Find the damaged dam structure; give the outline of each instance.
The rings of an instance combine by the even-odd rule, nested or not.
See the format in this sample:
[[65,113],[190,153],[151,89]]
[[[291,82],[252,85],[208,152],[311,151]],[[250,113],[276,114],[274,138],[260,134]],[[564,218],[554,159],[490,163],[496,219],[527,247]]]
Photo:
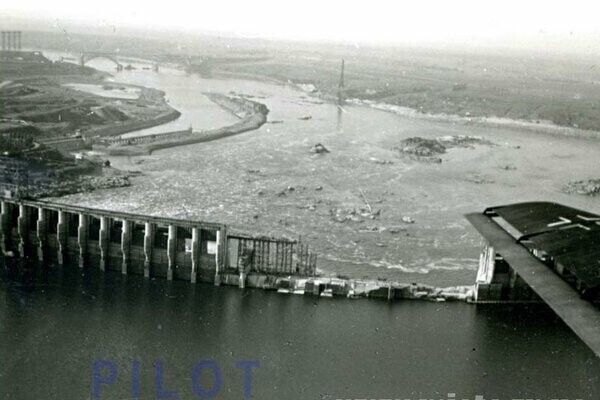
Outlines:
[[0,230],[0,249],[3,255],[13,259],[20,259],[46,268],[52,265],[77,265],[81,268],[97,268],[103,271],[117,271],[121,273],[180,280],[210,282],[216,284],[234,284],[240,287],[264,285],[267,280],[280,275],[311,276],[315,274],[316,264],[316,255],[310,252],[307,246],[296,240],[235,234],[230,234],[224,224],[141,215],[73,206],[38,200],[1,199]]
[[467,218],[485,239],[487,244],[481,256],[473,300],[478,303],[501,302],[544,301],[600,358],[600,311],[598,307],[600,303],[600,215],[550,202],[528,202],[487,208],[483,213],[468,214]]
[[481,256],[475,285],[441,288],[425,285],[392,282],[321,277],[316,274],[317,257],[299,240],[235,233],[224,224],[111,211],[56,203],[47,201],[0,198],[0,250],[11,266],[34,265],[46,270],[54,266],[111,271],[125,275],[139,275],[148,278],[157,278],[278,290],[284,293],[306,294],[320,297],[381,298],[390,301],[398,299],[420,299],[434,301],[459,300],[477,303],[490,303],[543,301],[600,357],[600,311],[597,306],[600,299],[600,216],[554,203],[534,202],[487,208],[483,213],[468,214],[467,218],[488,242]]

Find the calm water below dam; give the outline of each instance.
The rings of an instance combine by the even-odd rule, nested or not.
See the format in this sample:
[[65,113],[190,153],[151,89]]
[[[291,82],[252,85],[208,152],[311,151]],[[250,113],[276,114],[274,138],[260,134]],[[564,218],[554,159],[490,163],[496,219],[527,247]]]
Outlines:
[[[252,370],[251,393],[255,399],[316,399],[359,398],[446,399],[448,393],[455,393],[457,397],[473,399],[478,393],[486,398],[600,399],[600,362],[549,309],[542,305],[479,305],[410,301],[391,303],[375,300],[326,299],[253,290],[131,277],[65,268],[52,270],[46,283],[27,284],[4,279],[0,285],[0,397],[4,399],[84,399],[92,397],[93,363],[97,360],[112,361],[117,369],[116,382],[101,386],[101,399],[132,399],[132,361],[140,361],[139,386],[140,399],[156,398],[156,366],[162,362],[162,391],[176,391],[181,399],[197,398],[193,386],[194,366],[203,359],[216,361],[222,373],[222,385],[217,398],[244,399],[244,374],[235,364],[240,360],[256,360],[260,365]],[[200,384],[210,390],[215,380],[208,369],[200,375]]]

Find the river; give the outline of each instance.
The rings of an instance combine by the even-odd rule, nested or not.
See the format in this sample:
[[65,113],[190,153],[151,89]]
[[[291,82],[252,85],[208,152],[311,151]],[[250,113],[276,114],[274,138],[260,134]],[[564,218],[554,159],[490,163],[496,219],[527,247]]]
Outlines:
[[[162,389],[177,391],[181,399],[197,398],[193,388],[194,366],[202,360],[214,360],[222,371],[222,386],[218,399],[244,399],[243,371],[234,365],[239,360],[257,360],[260,367],[252,369],[252,393],[254,399],[316,399],[356,398],[447,399],[448,392],[472,400],[479,394],[488,399],[534,398],[539,399],[598,399],[600,395],[600,362],[545,305],[479,305],[409,301],[390,304],[375,300],[320,299],[307,296],[283,295],[273,292],[164,281],[89,272],[82,276],[79,270],[53,271],[47,284],[23,285],[13,282],[1,283],[0,322],[0,396],[4,399],[91,399],[94,360],[114,361],[118,374],[115,383],[101,386],[101,399],[132,399],[132,362],[140,361],[140,399],[156,398],[156,367],[158,360],[163,362]],[[202,387],[210,389],[215,381],[209,369],[201,374]]]
[[[145,157],[111,157],[111,164],[118,168],[142,172],[131,187],[61,197],[60,201],[100,208],[220,222],[247,232],[300,237],[319,254],[318,267],[322,273],[361,278],[366,277],[446,286],[473,283],[482,243],[480,236],[463,217],[465,213],[480,211],[490,206],[523,201],[550,200],[600,214],[598,198],[565,194],[561,189],[571,180],[597,178],[600,141],[534,133],[507,128],[494,128],[462,123],[451,123],[406,117],[363,106],[347,105],[341,110],[291,86],[237,79],[206,79],[164,66],[156,73],[137,64],[135,70],[115,73],[113,64],[109,60],[97,59],[90,62],[91,66],[113,73],[115,81],[163,89],[170,103],[183,113],[179,120],[128,135],[186,128],[191,124],[198,129],[227,125],[236,118],[209,101],[203,92],[245,95],[268,106],[270,122],[257,130],[218,141],[162,150]],[[424,164],[400,158],[395,148],[403,138],[417,136],[432,138],[448,135],[471,135],[484,137],[495,145],[448,150],[440,164]],[[309,151],[316,143],[323,143],[331,152],[325,155],[315,155]],[[366,209],[365,200],[379,215],[373,219],[359,215]],[[350,220],[339,222],[334,215],[351,216]],[[408,224],[402,220],[408,216],[416,223]]]
[[[176,391],[180,399],[194,398],[194,367],[200,360],[215,360],[223,375],[218,399],[244,399],[244,374],[235,364],[241,360],[257,361],[259,366],[252,369],[252,396],[257,399],[334,399],[338,398],[475,399],[475,395],[501,399],[531,398],[600,399],[600,361],[545,305],[479,305],[409,301],[392,303],[370,300],[323,299],[254,290],[129,277],[68,268],[54,268],[47,278],[8,280],[5,276],[0,285],[0,397],[7,399],[91,399],[95,360],[111,361],[118,372],[114,383],[101,386],[101,399],[132,399],[133,361],[139,361],[139,398],[157,398],[156,372],[162,368],[161,392]],[[258,212],[253,201],[242,202],[252,194],[239,188],[225,198],[221,189],[252,177],[253,191],[258,183],[275,182],[279,188],[294,184],[299,196],[313,196],[313,186],[324,183],[325,189],[356,196],[340,185],[319,180],[322,158],[302,153],[303,165],[297,163],[299,149],[308,149],[314,142],[328,140],[334,159],[365,148],[360,138],[388,128],[424,132],[459,128],[416,121],[404,129],[396,116],[372,110],[350,109],[340,120],[336,109],[286,87],[246,81],[213,81],[173,73],[138,70],[116,75],[119,81],[162,88],[173,105],[177,101],[169,85],[187,87],[194,81],[198,92],[212,88],[263,97],[271,110],[271,120],[286,120],[283,124],[267,125],[260,130],[221,142],[163,151],[152,158],[113,160],[122,165],[144,167],[145,176],[132,188],[69,196],[68,201],[154,213],[199,215],[269,229],[274,224],[245,216]],[[432,202],[419,213],[409,205],[404,208],[427,228],[411,227],[409,233],[417,237],[413,255],[407,255],[402,243],[413,236],[374,238],[375,233],[353,234],[347,224],[326,235],[320,227],[314,238],[324,235],[321,249],[344,262],[366,273],[374,270],[399,279],[417,279],[431,283],[471,283],[475,277],[474,264],[481,242],[457,216],[441,225],[453,235],[426,237],[440,215],[483,206],[488,199],[473,193],[477,200],[466,200],[459,189],[448,193],[441,176],[434,180],[447,204],[438,211],[439,202]],[[296,216],[285,210],[294,206],[289,192],[271,205],[276,217],[295,224]],[[392,173],[380,166],[377,178],[385,181],[390,173],[409,177],[417,167],[394,165]],[[502,202],[515,193],[486,188],[480,189]],[[477,150],[465,150],[450,156],[449,169],[454,158],[476,159]],[[405,264],[405,270],[367,264],[371,257],[381,262],[382,253],[390,266]],[[199,380],[204,389],[213,388],[214,376],[206,369]],[[584,154],[598,149],[576,144],[563,155]],[[429,189],[424,183],[409,195],[422,203]],[[305,210],[301,220],[311,227],[319,225],[315,214]],[[258,152],[255,159],[239,161],[248,145]],[[368,146],[368,157],[387,158],[387,152]],[[277,171],[293,172],[294,181],[277,180]],[[337,173],[353,178],[349,164],[342,164]],[[512,143],[505,162],[518,162]],[[205,171],[187,182],[185,170]],[[291,165],[282,165],[275,153],[285,153]],[[353,160],[360,165],[369,165],[362,154]],[[309,122],[296,119],[308,112],[314,117]],[[394,243],[393,249],[366,242]],[[528,146],[535,139],[519,138],[521,145]],[[374,135],[372,140],[383,146],[382,137]],[[587,199],[578,199],[580,206],[589,205]],[[220,183],[211,183],[211,177],[219,177]],[[523,178],[509,177],[514,184]],[[493,139],[500,142],[500,130]],[[260,172],[246,172],[253,166]]]

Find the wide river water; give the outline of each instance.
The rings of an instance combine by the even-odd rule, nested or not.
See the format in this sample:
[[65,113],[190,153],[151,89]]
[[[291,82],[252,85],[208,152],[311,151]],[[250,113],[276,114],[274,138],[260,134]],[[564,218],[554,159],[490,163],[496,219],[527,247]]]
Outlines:
[[[235,363],[240,360],[257,360],[260,366],[252,370],[252,394],[255,399],[313,399],[360,398],[441,399],[456,398],[475,399],[476,395],[501,399],[600,399],[600,360],[544,305],[479,305],[409,301],[392,303],[370,300],[323,299],[225,287],[128,277],[67,268],[53,270],[46,279],[25,277],[16,280],[2,279],[0,292],[0,399],[92,399],[94,361],[112,361],[117,369],[116,382],[102,386],[101,399],[135,399],[132,389],[133,362],[139,361],[139,398],[158,398],[156,375],[162,365],[162,391],[176,391],[180,399],[194,398],[194,366],[203,359],[215,360],[223,373],[218,399],[244,399],[244,375]],[[197,82],[207,92],[208,81],[176,72],[138,70],[116,75],[118,81],[161,88],[176,108],[186,100],[176,94]],[[283,113],[275,103],[287,104],[284,96],[270,101],[271,120],[290,118],[290,112],[302,116],[307,104],[314,118],[325,128],[337,133],[336,116],[329,106],[316,104],[308,97],[305,104],[288,103]],[[221,91],[233,86],[236,92],[262,96],[261,87],[267,92],[292,90],[248,81],[209,81]],[[430,269],[423,277],[441,276],[442,283],[471,283],[476,272],[472,268]],[[94,194],[90,197],[72,196],[70,202],[109,204],[110,193]],[[215,381],[208,369],[200,373],[200,383],[207,391]],[[134,204],[139,201],[131,191],[114,191],[121,208],[129,195]],[[194,126],[210,127],[212,119],[205,120],[193,119]],[[229,115],[220,114],[214,121],[229,122]],[[394,118],[377,111],[384,123]],[[177,157],[175,149],[159,153]],[[481,244],[474,238],[470,252]],[[192,155],[183,154],[184,166]],[[268,165],[269,153],[265,152],[264,162]],[[475,258],[477,253],[466,255],[466,259]],[[199,168],[207,167],[198,159]],[[276,137],[284,134],[273,130]]]
[[[347,105],[342,109],[287,85],[237,79],[208,79],[163,66],[158,74],[139,65],[136,70],[115,73],[110,60],[91,60],[92,67],[114,72],[114,81],[162,89],[170,103],[183,113],[178,120],[130,135],[186,128],[205,129],[233,123],[235,117],[211,102],[203,93],[213,92],[242,94],[268,106],[270,122],[258,129],[222,140],[162,150],[143,157],[111,157],[111,164],[117,168],[142,172],[129,187],[64,196],[59,201],[99,208],[226,223],[232,228],[254,233],[300,237],[318,253],[318,268],[325,273],[361,278],[367,277],[444,286],[473,283],[483,241],[462,215],[492,206],[522,201],[549,200],[600,213],[599,198],[566,194],[560,189],[570,181],[597,177],[600,141],[548,135],[506,128],[494,128],[405,117],[363,106]],[[447,135],[480,135],[495,145],[451,149],[441,156],[444,162],[424,164],[401,158],[394,148],[403,139],[415,136],[434,138]],[[374,219],[360,215],[366,200],[379,215]],[[323,143],[331,152],[325,155],[315,155],[309,151],[316,143]],[[405,215],[414,220],[414,225],[403,222]],[[334,216],[353,218],[339,222]]]

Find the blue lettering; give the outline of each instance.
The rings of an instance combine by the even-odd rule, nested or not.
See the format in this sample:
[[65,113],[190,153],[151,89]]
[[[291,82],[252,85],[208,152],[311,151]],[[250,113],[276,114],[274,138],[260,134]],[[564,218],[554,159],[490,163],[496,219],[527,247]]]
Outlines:
[[132,397],[135,398],[139,398],[140,394],[140,361],[134,360],[132,366]]
[[[201,360],[196,366],[194,370],[193,377],[193,385],[195,393],[199,396],[203,398],[207,398],[211,399],[216,397],[221,389],[222,383],[222,378],[221,371],[217,363],[213,360]],[[211,390],[206,390],[200,385],[199,378],[201,371],[206,368],[211,368],[213,371],[215,377],[215,381]]]
[[167,391],[163,390],[163,364],[160,360],[156,362],[156,395],[158,399],[179,399],[179,395],[178,395],[177,391]]
[[252,377],[252,368],[259,368],[259,360],[241,360],[236,363],[237,367],[244,369],[244,396],[249,399],[252,395],[251,387]]
[[[115,363],[111,361],[101,360],[96,360],[93,364],[93,396],[96,400],[100,398],[101,386],[103,384],[110,384],[114,383],[117,377],[117,367]],[[108,368],[110,372],[109,372],[108,376],[104,377],[102,376],[102,372],[104,368]]]

